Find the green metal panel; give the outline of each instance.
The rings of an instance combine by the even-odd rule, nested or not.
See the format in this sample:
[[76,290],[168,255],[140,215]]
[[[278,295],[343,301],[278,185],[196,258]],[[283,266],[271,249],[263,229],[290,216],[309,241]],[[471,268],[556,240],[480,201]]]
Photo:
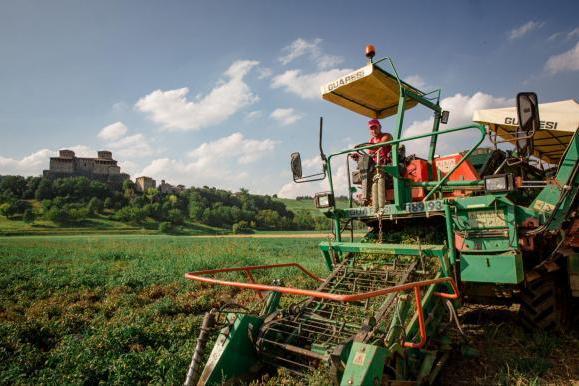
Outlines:
[[233,314],[228,314],[228,320],[233,322],[232,326],[224,328],[220,333],[218,337],[199,381],[199,385],[221,385],[224,381],[250,372],[258,363],[257,355],[254,344],[250,339],[250,333],[254,339],[257,332],[263,321],[262,319],[251,315]]
[[331,249],[342,252],[352,252],[367,253],[386,254],[412,256],[418,256],[421,254],[425,256],[431,256],[442,257],[447,253],[447,248],[443,245],[437,245],[425,244],[421,245],[403,244],[386,244],[341,242],[321,242],[319,245],[323,252],[329,251]]
[[475,282],[516,284],[521,282],[524,279],[522,258],[520,253],[513,253],[496,255],[486,254],[467,254],[463,253],[461,256],[460,266],[461,270],[461,280],[465,282]]
[[385,361],[388,354],[388,350],[384,348],[359,342],[354,342],[352,346],[341,382],[342,386],[360,385],[367,386],[380,385],[381,383]]

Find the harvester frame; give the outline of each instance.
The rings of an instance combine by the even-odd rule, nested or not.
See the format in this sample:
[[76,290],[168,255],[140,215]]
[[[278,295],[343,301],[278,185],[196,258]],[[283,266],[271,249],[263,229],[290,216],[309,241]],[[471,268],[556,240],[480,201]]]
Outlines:
[[[577,215],[579,136],[577,129],[551,133],[555,145],[546,142],[534,149],[533,138],[541,129],[537,96],[531,93],[520,93],[517,98],[519,124],[510,132],[495,131],[494,150],[480,154],[479,146],[491,135],[491,128],[483,122],[440,131],[449,118],[440,105],[440,91],[425,93],[401,80],[393,61],[388,58],[373,62],[374,49],[366,51],[370,62],[362,68],[322,87],[322,98],[370,118],[396,117],[392,140],[372,145],[364,144],[326,156],[322,149],[322,125],[320,120],[320,156],[323,162],[323,172],[303,177],[299,152],[292,154],[291,166],[295,182],[307,182],[328,177],[329,191],[316,194],[315,204],[333,223],[334,239],[319,244],[330,275],[323,280],[295,263],[207,270],[185,274],[189,280],[253,290],[261,297],[267,291],[264,308],[258,313],[234,312],[227,315],[228,325],[220,333],[202,374],[199,367],[202,347],[198,344],[186,384],[215,384],[254,373],[265,367],[285,367],[288,371],[302,375],[322,365],[328,366],[336,382],[345,385],[395,384],[401,382],[432,383],[451,350],[453,324],[458,325],[455,308],[465,301],[494,302],[522,302],[521,313],[527,324],[537,327],[562,327],[567,318],[566,307],[572,294],[579,295],[578,273],[579,221]],[[349,167],[351,154],[390,145],[392,163],[366,170],[372,189],[371,200],[355,208]],[[252,274],[258,271],[294,267],[321,285],[316,289],[302,289],[286,286],[279,282],[270,285],[257,282]],[[470,129],[480,134],[469,151],[445,157],[436,157],[437,137]],[[435,113],[431,133],[403,137],[404,112],[417,105],[427,107]],[[416,243],[390,242],[385,234],[417,222],[440,229],[436,245],[417,237]],[[345,155],[348,171],[348,208],[336,207],[332,167],[333,158]],[[402,143],[430,137],[427,159],[407,158],[401,150]],[[550,163],[559,162],[553,177],[527,180],[530,175],[545,175],[528,164],[532,155]],[[371,228],[366,236],[356,243],[353,236],[352,221],[362,221]],[[240,271],[247,276],[247,282],[218,279],[215,275]],[[281,294],[305,297],[303,301],[280,307]],[[517,147],[512,153],[497,149],[497,135]],[[389,63],[393,71],[389,73],[377,65],[382,62]],[[506,298],[494,295],[497,288],[510,294]],[[483,166],[475,169],[475,158],[483,156]],[[557,145],[557,151],[547,154],[539,151]],[[343,234],[350,229],[350,240]],[[539,297],[543,303],[533,305]],[[450,322],[443,321],[450,313]]]

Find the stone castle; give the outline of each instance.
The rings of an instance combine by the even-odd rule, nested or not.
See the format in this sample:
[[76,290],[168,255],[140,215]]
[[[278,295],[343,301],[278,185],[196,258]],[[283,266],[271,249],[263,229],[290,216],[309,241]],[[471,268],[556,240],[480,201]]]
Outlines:
[[44,170],[42,175],[46,178],[54,179],[58,178],[82,176],[104,182],[112,186],[118,187],[122,186],[123,182],[130,179],[129,175],[125,173],[121,173],[117,161],[113,159],[111,151],[97,151],[97,158],[76,157],[74,151],[70,150],[59,150],[59,156],[50,158],[49,170]]

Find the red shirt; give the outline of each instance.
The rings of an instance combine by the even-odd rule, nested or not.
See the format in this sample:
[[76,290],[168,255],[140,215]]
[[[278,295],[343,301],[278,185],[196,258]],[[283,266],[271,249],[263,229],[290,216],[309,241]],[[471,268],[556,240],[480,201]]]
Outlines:
[[[385,165],[391,161],[391,145],[384,146],[368,150],[368,152],[372,157],[375,162],[378,163],[377,158],[378,153],[380,157],[380,165]],[[390,134],[385,133],[378,137],[372,137],[369,141],[369,143],[373,144],[390,141],[392,138]]]

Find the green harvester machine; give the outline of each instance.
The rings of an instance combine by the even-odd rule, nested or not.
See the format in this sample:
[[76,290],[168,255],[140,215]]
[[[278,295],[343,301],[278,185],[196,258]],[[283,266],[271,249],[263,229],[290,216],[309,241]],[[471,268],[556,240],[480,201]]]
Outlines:
[[[320,119],[319,143],[323,172],[303,177],[299,152],[291,155],[291,167],[295,183],[309,182],[327,178],[329,190],[315,195],[315,204],[333,223],[333,237],[319,244],[329,274],[322,279],[296,263],[207,270],[185,274],[189,280],[256,291],[263,300],[262,310],[253,313],[233,304],[205,315],[185,384],[211,385],[244,382],[281,367],[300,378],[322,367],[340,385],[398,385],[433,383],[461,334],[456,309],[465,303],[500,304],[520,304],[520,321],[530,328],[552,329],[562,328],[571,321],[572,302],[579,296],[579,222],[578,211],[579,105],[573,101],[539,105],[535,93],[518,93],[516,108],[477,111],[471,125],[445,129],[440,127],[448,123],[449,113],[440,107],[440,90],[428,94],[401,80],[391,59],[374,60],[374,47],[366,47],[367,65],[322,87],[322,98],[372,119],[395,117],[391,142],[376,144],[366,143],[326,156],[322,149],[322,123]],[[432,110],[434,117],[431,132],[403,137],[405,111],[419,105]],[[313,282],[309,288],[296,288],[280,282],[258,283],[254,276],[267,269],[292,268]],[[446,156],[437,156],[437,142],[452,133],[468,131],[474,143],[470,149]],[[331,167],[344,158],[348,172],[348,207],[337,207]],[[424,158],[404,154],[407,144],[423,139],[429,140]],[[207,361],[202,356],[211,331],[220,319],[223,324]],[[392,158],[385,164],[374,161],[371,150],[387,144]],[[353,229],[360,229],[361,222],[368,233],[355,241]],[[247,281],[231,281],[235,272],[246,275]]]

